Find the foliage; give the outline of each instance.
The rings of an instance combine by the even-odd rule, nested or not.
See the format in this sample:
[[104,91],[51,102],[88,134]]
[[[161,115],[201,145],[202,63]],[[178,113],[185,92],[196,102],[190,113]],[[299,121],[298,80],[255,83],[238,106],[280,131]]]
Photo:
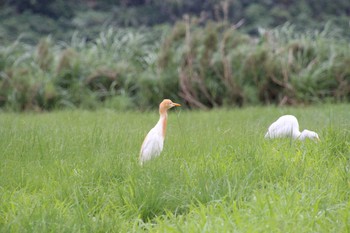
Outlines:
[[[348,121],[350,114],[348,105],[320,105],[307,108],[275,108],[269,107],[211,111],[207,112],[174,110],[169,113],[168,133],[163,153],[141,168],[137,161],[139,150],[144,136],[157,120],[159,114],[153,113],[102,111],[63,111],[40,114],[27,113],[23,114],[5,113],[0,115],[1,126],[0,131],[0,199],[0,232],[7,232],[229,232],[346,232],[350,226],[350,188],[349,157],[350,153]],[[266,141],[263,136],[269,124],[282,114],[296,114],[301,127],[317,131],[321,139],[320,143],[284,140]]]
[[300,34],[295,31],[293,26],[288,25],[272,30],[262,31],[260,37],[252,37],[224,23],[211,22],[202,27],[196,18],[186,17],[171,28],[165,26],[152,28],[108,30],[101,32],[97,39],[90,41],[78,34],[74,34],[69,43],[58,43],[52,37],[42,38],[35,47],[22,42],[20,38],[8,46],[0,46],[0,105],[2,109],[15,111],[32,110],[38,111],[59,108],[79,108],[95,109],[100,106],[119,107],[124,109],[156,107],[163,98],[182,99],[189,108],[209,108],[221,106],[238,106],[260,104],[270,104],[289,105],[315,103],[327,101],[338,102],[349,101],[350,97],[350,48],[348,42],[340,37],[331,26],[320,32],[311,31]]

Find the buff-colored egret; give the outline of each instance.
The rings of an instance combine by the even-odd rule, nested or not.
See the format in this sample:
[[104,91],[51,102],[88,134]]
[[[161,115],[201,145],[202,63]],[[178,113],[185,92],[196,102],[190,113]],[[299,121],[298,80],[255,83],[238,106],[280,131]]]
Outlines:
[[276,138],[290,137],[294,139],[298,139],[302,141],[308,138],[319,141],[319,137],[317,133],[306,129],[301,132],[299,130],[299,125],[298,121],[296,117],[292,115],[284,115],[279,118],[275,122],[270,125],[266,134],[265,133],[265,138],[271,139]]
[[172,102],[172,101],[168,99],[164,99],[160,104],[159,107],[159,111],[160,117],[157,123],[149,132],[145,138],[143,142],[141,147],[139,160],[141,165],[146,161],[151,159],[152,157],[159,156],[163,148],[164,141],[166,132],[167,120],[167,110],[173,107],[177,106],[181,106],[180,104]]

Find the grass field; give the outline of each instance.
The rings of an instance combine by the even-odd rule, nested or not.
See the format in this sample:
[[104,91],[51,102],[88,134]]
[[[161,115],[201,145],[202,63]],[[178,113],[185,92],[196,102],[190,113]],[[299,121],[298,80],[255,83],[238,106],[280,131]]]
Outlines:
[[[0,113],[0,232],[235,232],[350,232],[350,105],[320,105],[303,108],[252,107],[241,109],[202,111],[171,110],[164,150],[161,156],[140,167],[137,160],[140,147],[145,135],[158,119],[157,113],[119,112],[108,110],[92,112],[77,110],[38,114],[30,114]],[[281,115],[288,113],[298,116],[300,127],[318,131],[321,143],[282,140],[266,141],[263,137],[268,126]]]

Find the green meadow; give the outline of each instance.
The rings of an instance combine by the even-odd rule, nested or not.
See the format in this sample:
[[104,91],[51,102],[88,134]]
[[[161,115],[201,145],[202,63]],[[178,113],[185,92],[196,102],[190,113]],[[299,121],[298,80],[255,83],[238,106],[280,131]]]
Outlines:
[[[251,107],[227,109],[214,109],[210,111],[190,111],[179,108],[170,110],[166,141],[162,155],[139,167],[138,155],[141,144],[145,136],[158,120],[157,110],[146,112],[123,112],[105,109],[96,111],[70,110],[45,113],[0,113],[0,232],[338,232],[350,232],[350,104],[329,105],[324,104],[306,107]],[[264,135],[269,125],[283,114],[294,114],[299,120],[300,128],[314,130],[320,135],[321,143],[310,141],[300,142],[287,139],[265,140]]]

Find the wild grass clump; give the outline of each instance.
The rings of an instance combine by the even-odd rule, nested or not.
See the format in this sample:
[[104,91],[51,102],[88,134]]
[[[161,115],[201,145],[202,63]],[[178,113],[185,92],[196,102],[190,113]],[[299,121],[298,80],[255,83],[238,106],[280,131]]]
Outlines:
[[11,45],[0,47],[0,107],[5,110],[22,111],[28,110],[39,111],[66,108],[96,109],[102,106],[123,109],[147,109],[158,105],[162,98],[182,99],[188,107],[205,109],[222,106],[238,106],[264,104],[293,105],[323,102],[344,102],[349,101],[350,90],[349,77],[350,48],[348,43],[328,28],[321,32],[313,32],[297,33],[292,26],[288,25],[272,30],[262,31],[259,37],[252,37],[242,33],[236,28],[226,23],[209,22],[203,26],[200,20],[186,16],[171,28],[167,26],[135,30],[129,29],[108,30],[102,31],[98,37],[89,41],[75,34],[69,43],[58,43],[51,37],[41,39],[36,46],[30,46],[18,40]]

